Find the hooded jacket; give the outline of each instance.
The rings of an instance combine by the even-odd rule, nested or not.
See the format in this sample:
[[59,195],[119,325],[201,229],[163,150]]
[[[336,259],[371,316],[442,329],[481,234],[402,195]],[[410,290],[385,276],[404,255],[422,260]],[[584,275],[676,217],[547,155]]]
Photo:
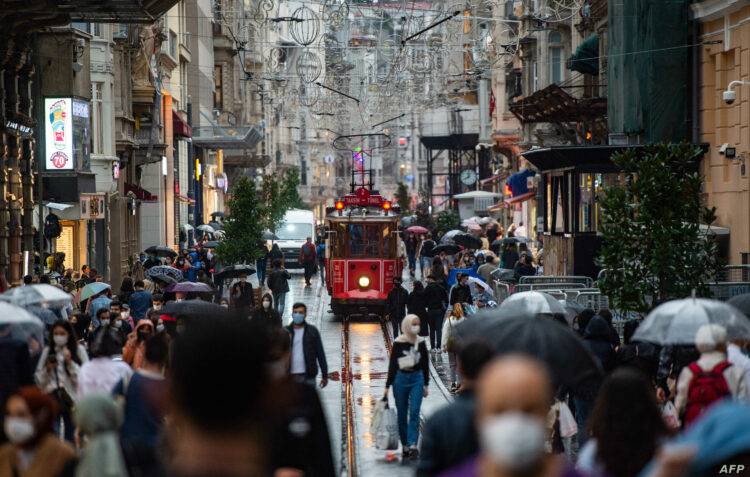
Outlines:
[[589,349],[599,360],[605,372],[608,372],[614,368],[616,364],[616,355],[613,347],[611,343],[611,336],[610,329],[605,319],[599,316],[594,316],[589,322],[584,333],[583,339],[586,345]]
[[131,366],[134,371],[139,369],[142,367],[145,356],[145,341],[138,341],[138,331],[144,329],[150,330],[152,335],[154,334],[154,328],[153,323],[149,320],[142,319],[137,323],[135,330],[128,335],[128,339],[122,351],[122,360]]
[[[265,293],[261,300],[261,306],[254,310],[251,316],[252,321],[263,326],[272,327],[281,327],[282,323],[281,316],[277,311],[273,309],[273,299],[270,293]],[[267,298],[270,300],[271,306],[267,309],[263,308],[262,301]]]

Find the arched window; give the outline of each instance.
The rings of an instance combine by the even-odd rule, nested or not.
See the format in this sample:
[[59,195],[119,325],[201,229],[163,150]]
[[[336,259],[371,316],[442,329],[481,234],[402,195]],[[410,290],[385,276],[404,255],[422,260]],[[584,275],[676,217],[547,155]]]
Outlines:
[[561,33],[554,31],[549,34],[549,55],[550,75],[549,75],[551,83],[560,84],[563,79],[563,51],[564,51],[562,42],[563,40]]

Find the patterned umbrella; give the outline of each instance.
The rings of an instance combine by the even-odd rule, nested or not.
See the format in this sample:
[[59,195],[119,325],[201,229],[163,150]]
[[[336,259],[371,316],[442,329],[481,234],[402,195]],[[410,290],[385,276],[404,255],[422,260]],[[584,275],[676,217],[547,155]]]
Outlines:
[[144,273],[145,277],[151,280],[154,275],[167,275],[173,278],[178,281],[183,281],[183,273],[177,268],[166,265],[162,265],[160,266],[155,266],[150,268]]
[[199,282],[195,282],[185,281],[187,282],[175,283],[171,284],[166,287],[165,292],[179,292],[183,293],[198,292],[212,292],[213,290],[210,286],[204,283]]

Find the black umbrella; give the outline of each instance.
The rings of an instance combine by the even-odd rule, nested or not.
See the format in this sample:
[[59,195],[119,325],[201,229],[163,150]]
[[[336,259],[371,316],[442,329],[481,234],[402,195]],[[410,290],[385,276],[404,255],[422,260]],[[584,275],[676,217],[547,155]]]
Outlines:
[[454,255],[460,251],[460,246],[450,243],[444,243],[446,244],[441,244],[434,247],[429,255],[434,257],[438,255],[444,251],[448,255]]
[[163,282],[167,284],[177,283],[176,279],[166,274],[154,274],[150,276],[151,281],[158,281]]
[[226,214],[223,212],[217,211],[211,214],[210,213],[211,217],[226,217]]
[[220,223],[215,221],[211,221],[208,225],[212,227],[215,230],[221,230],[225,227]]
[[468,233],[461,233],[453,236],[452,241],[457,245],[472,249],[481,249],[482,245],[482,241],[477,237],[472,234]]
[[151,246],[145,250],[146,253],[155,255],[157,257],[176,257],[177,253],[172,249],[168,247],[162,246]]
[[213,240],[212,241],[208,241],[201,245],[202,248],[207,248],[212,249],[217,247],[218,246],[218,242]]
[[505,317],[498,313],[498,308],[479,314],[456,327],[458,343],[477,338],[487,341],[493,346],[498,354],[520,353],[535,357],[547,365],[555,384],[562,384],[576,389],[593,384],[602,377],[602,369],[595,357],[589,351],[581,339],[566,326],[548,317]]
[[269,231],[263,231],[261,239],[264,240],[279,240],[279,238],[273,233]]
[[509,237],[507,238],[497,239],[493,241],[491,245],[492,247],[503,246],[509,244],[530,243],[534,241],[526,237]]
[[746,293],[732,297],[728,302],[730,304],[739,309],[743,313],[750,318],[750,293]]
[[193,299],[195,300],[184,300],[180,302],[173,302],[167,305],[162,309],[161,314],[176,318],[188,319],[193,318],[204,318],[226,317],[233,316],[233,312],[227,308],[221,306],[207,301]]
[[232,278],[236,278],[244,274],[251,275],[257,272],[255,269],[247,265],[232,265],[225,268],[215,275],[215,277],[221,279]]

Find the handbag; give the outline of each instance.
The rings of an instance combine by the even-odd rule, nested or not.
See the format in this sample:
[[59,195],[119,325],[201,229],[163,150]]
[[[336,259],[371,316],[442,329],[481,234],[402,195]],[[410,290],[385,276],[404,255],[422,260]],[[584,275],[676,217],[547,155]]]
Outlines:
[[377,449],[382,450],[394,450],[398,448],[399,439],[397,419],[396,411],[388,406],[387,399],[383,399],[376,404],[376,413],[380,407],[378,414],[377,427],[375,417],[373,420],[373,433],[375,437],[375,444]]
[[448,319],[449,327],[449,335],[446,340],[446,351],[451,353],[456,351],[456,345],[455,340],[453,336],[453,326],[451,321],[451,317],[449,315]]
[[569,438],[578,433],[578,425],[568,405],[563,400],[559,404],[559,417],[560,435],[564,438]]
[[414,368],[418,362],[417,357],[417,344],[416,342],[412,348],[411,348],[409,353],[404,356],[398,358],[397,361],[400,370],[408,370]]
[[55,368],[56,388],[49,394],[54,398],[58,405],[59,413],[69,413],[73,411],[75,406],[74,400],[70,395],[65,389],[66,388],[60,386],[58,372],[57,367]]

